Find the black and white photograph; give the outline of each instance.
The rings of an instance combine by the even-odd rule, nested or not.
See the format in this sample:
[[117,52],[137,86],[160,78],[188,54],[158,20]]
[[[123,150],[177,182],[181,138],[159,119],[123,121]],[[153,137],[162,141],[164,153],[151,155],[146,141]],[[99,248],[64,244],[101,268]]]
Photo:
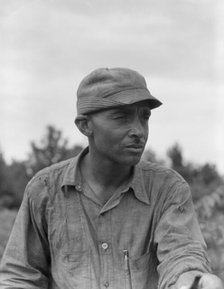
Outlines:
[[224,2],[220,0],[46,0],[0,0],[0,289],[224,289],[224,67]]

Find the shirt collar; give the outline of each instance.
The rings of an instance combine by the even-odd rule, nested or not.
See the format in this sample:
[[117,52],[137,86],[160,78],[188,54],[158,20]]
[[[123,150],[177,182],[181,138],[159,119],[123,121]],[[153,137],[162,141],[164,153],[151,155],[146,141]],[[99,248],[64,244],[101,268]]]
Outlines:
[[[66,186],[75,186],[78,192],[82,190],[82,182],[79,167],[80,160],[84,155],[88,153],[89,149],[87,146],[86,148],[81,151],[75,158],[71,159],[71,160],[65,172],[63,179],[62,185],[62,189]],[[150,202],[148,195],[146,191],[143,173],[140,163],[134,167],[133,176],[131,180],[127,186],[128,188],[132,188],[136,198],[144,203],[148,204],[149,206]]]
[[78,191],[81,191],[82,184],[80,172],[79,167],[80,160],[84,155],[88,153],[89,149],[87,146],[86,148],[81,151],[76,157],[72,158],[65,172],[62,183],[61,187],[63,188],[66,186],[75,186]]
[[140,163],[134,167],[133,177],[129,185],[129,187],[133,189],[134,193],[136,198],[145,203],[149,205],[150,203],[149,197],[146,191],[146,190],[143,173]]

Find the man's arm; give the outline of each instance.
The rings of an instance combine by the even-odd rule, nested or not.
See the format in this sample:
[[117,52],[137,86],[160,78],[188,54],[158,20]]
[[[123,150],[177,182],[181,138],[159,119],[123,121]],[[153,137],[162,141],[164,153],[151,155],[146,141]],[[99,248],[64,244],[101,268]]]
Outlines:
[[[0,266],[0,288],[3,289],[13,288],[15,289],[19,288],[30,289],[48,288],[48,282],[50,259],[46,225],[44,213],[44,206],[41,206],[42,201],[41,199],[44,192],[47,188],[42,182],[38,182],[38,179],[35,179],[27,186],[21,206],[16,219],[7,245]],[[37,205],[34,200],[30,196],[35,193],[39,199]]]
[[[159,262],[158,268],[159,278],[159,289],[172,288],[176,288],[175,285],[180,278],[182,274],[186,273],[189,278],[189,286],[191,285],[193,280],[196,275],[210,272],[210,269],[206,254],[206,246],[199,227],[194,209],[194,208],[189,187],[183,180],[179,179],[171,186],[168,192],[164,193],[164,198],[162,207],[155,234],[155,241],[157,245],[157,255]],[[185,284],[179,283],[181,286]]]

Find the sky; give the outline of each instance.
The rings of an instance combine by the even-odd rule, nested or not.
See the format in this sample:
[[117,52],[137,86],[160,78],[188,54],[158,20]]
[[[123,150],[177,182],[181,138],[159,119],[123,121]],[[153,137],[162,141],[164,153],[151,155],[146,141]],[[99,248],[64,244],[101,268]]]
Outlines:
[[80,81],[93,70],[100,67],[126,67],[136,70],[145,76],[150,92],[164,103],[160,108],[153,110],[149,126],[149,139],[146,148],[151,148],[159,157],[164,158],[168,149],[175,143],[181,145],[185,160],[197,164],[212,163],[224,175],[224,100],[223,96],[224,88],[223,38],[224,24],[223,20],[224,6],[221,0],[105,0],[0,0],[0,149],[7,161],[25,159],[30,151],[31,140],[38,143],[43,136],[47,125],[52,125],[61,130],[71,145],[76,144],[86,145],[87,141],[73,124],[76,113],[76,91]]

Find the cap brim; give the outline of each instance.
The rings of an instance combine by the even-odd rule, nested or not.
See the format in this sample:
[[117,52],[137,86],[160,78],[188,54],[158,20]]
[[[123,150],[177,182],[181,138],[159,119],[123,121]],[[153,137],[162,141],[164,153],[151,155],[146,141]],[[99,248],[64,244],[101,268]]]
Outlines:
[[110,95],[109,99],[114,101],[119,105],[126,105],[135,103],[143,101],[148,101],[150,109],[153,109],[159,107],[163,103],[153,96],[151,94],[148,90],[144,89],[131,89],[129,90],[125,90],[117,93],[113,95]]
[[78,110],[77,108],[78,114],[88,114],[98,112],[103,110],[121,106],[128,105],[143,101],[147,101],[147,103],[150,109],[153,109],[159,107],[163,103],[153,96],[151,94],[148,90],[144,89],[128,89],[130,90],[125,90],[115,93],[117,94],[108,95],[102,98],[82,99],[82,102],[78,100],[77,104]]

